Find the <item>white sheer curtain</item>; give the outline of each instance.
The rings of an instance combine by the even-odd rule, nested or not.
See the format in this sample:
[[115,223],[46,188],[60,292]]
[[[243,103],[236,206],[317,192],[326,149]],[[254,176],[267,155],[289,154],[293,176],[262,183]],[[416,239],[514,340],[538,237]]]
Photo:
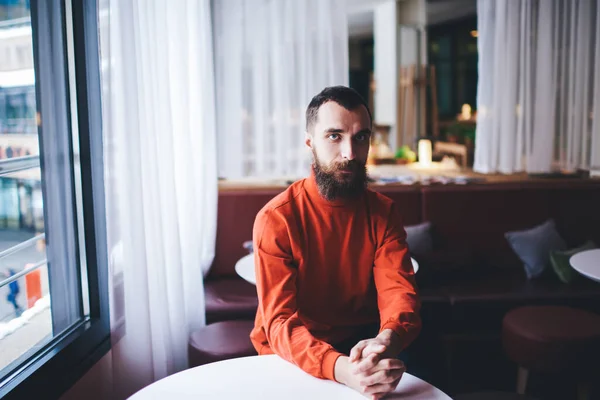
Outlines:
[[205,324],[203,274],[207,272],[213,258],[216,232],[217,174],[211,17],[209,0],[127,0],[99,0],[103,97],[103,129],[105,138],[108,229],[111,264],[111,313],[113,337],[112,360],[115,398],[123,398],[153,381],[187,367],[187,346],[189,332]]
[[217,95],[217,112],[219,167],[219,176],[227,178],[256,177],[294,177],[307,175],[309,156],[304,144],[304,112],[311,98],[326,86],[348,84],[348,32],[345,0],[214,0],[215,68]]
[[520,0],[478,0],[479,62],[478,113],[474,170],[485,173],[526,171],[534,173],[595,167],[600,167],[600,8],[597,0]]

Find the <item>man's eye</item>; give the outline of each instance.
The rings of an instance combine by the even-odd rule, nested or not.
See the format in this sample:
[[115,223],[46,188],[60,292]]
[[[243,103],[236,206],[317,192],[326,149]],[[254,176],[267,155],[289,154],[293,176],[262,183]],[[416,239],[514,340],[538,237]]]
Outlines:
[[336,133],[332,133],[334,134],[330,134],[328,138],[333,141],[338,140],[340,137],[340,135]]
[[360,134],[355,137],[357,141],[365,141],[369,139],[368,135],[364,134]]

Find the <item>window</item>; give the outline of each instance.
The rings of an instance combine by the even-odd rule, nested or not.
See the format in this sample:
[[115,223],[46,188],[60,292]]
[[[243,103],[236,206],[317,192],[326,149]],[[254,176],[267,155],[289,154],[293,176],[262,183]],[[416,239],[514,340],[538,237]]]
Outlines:
[[452,21],[438,25],[430,26],[427,33],[429,43],[428,50],[429,63],[436,67],[437,88],[438,96],[438,110],[441,120],[454,120],[456,115],[460,113],[462,105],[466,103],[476,110],[477,81],[478,73],[477,66],[478,60],[477,37],[477,17],[469,16],[462,19]]
[[106,242],[105,222],[97,24],[95,3],[64,0],[31,1],[14,0],[0,3],[0,48],[17,55],[17,68],[6,69],[0,64],[0,399],[56,398],[69,387],[110,348],[108,309]]

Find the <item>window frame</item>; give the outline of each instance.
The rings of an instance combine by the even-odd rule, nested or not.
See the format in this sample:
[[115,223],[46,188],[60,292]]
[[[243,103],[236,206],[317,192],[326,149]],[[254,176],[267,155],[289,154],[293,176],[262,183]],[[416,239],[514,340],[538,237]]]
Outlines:
[[[81,169],[82,210],[85,223],[82,235],[85,241],[85,266],[87,273],[87,287],[89,291],[89,315],[52,339],[28,359],[13,370],[0,382],[0,398],[7,400],[29,398],[57,398],[65,392],[111,349],[108,285],[108,267],[103,160],[100,72],[98,37],[97,5],[95,0],[72,0],[71,15],[67,15],[65,0],[60,0],[62,38],[65,50],[67,46],[66,18],[72,18],[75,74],[77,84],[75,101],[77,109],[77,122],[79,142],[79,161]],[[48,60],[41,59],[37,37],[40,33],[38,25],[39,18],[46,18],[44,8],[39,6],[40,0],[31,0],[31,14],[36,85],[36,92],[39,87],[39,68],[45,68]],[[71,157],[71,174],[74,174],[75,163]],[[43,155],[40,151],[40,163],[43,168]],[[65,55],[64,62],[67,70],[67,59]]]

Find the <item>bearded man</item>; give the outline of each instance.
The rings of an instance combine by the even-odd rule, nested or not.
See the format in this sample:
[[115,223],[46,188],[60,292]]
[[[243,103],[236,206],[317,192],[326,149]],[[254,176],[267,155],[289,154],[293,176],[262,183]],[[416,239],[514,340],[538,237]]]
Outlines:
[[392,200],[368,188],[366,166],[373,123],[371,113],[364,99],[354,90],[343,86],[327,87],[312,99],[306,111],[306,144],[313,153],[312,171],[309,177],[296,182],[269,202],[257,215],[253,230],[253,242],[259,303],[254,328],[250,337],[259,355],[276,354],[317,378],[332,380],[348,386],[373,399],[379,399],[396,388],[405,370],[404,364],[397,357],[417,336],[422,325],[419,315],[420,304],[400,211]]

